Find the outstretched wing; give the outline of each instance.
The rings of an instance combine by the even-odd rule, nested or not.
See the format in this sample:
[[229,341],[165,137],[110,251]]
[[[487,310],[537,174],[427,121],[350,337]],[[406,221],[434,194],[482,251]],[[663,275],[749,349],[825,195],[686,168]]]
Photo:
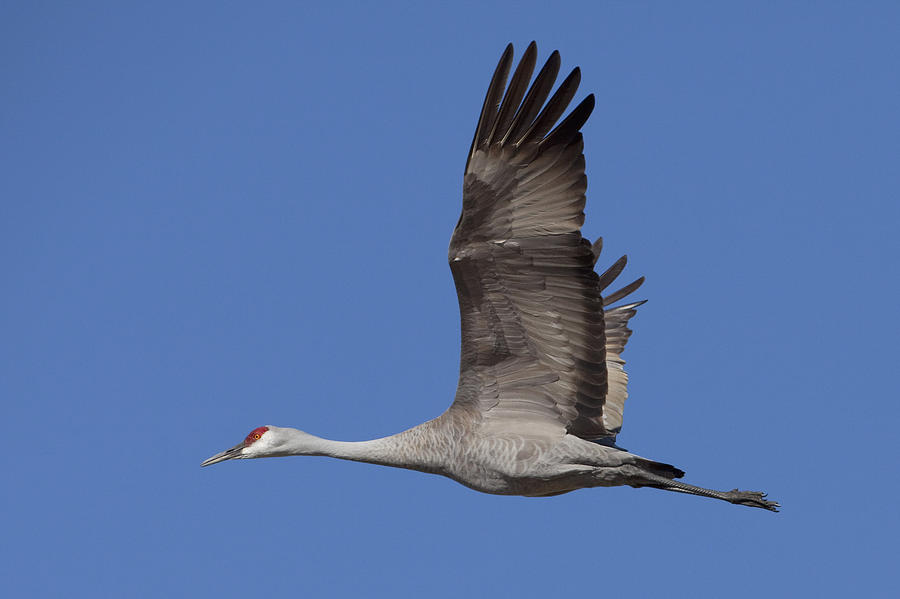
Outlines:
[[[638,303],[609,309],[604,317],[603,289],[620,273],[625,264],[624,257],[600,277],[593,270],[600,244],[593,245],[581,236],[586,185],[581,128],[595,106],[591,94],[556,126],[580,84],[580,71],[576,67],[547,101],[560,67],[559,53],[554,51],[528,89],[536,61],[536,45],[531,42],[506,88],[513,52],[512,45],[507,46],[490,83],[466,165],[462,214],[450,241],[449,258],[460,304],[462,335],[460,382],[452,410],[471,410],[481,415],[482,431],[515,433],[564,431],[589,439],[613,438],[621,426],[627,379],[620,355],[631,332],[626,326]],[[643,278],[610,295],[608,304],[624,297],[643,283]]]

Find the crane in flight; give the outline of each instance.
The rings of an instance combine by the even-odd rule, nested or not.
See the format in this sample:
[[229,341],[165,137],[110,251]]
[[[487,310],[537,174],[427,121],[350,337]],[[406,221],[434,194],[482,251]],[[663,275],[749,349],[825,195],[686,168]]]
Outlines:
[[444,475],[478,491],[495,494],[547,497],[596,486],[652,487],[776,511],[779,506],[760,492],[711,490],[678,481],[685,473],[674,466],[640,457],[614,445],[622,424],[627,378],[621,355],[632,332],[627,325],[643,301],[614,305],[642,285],[643,277],[609,294],[605,291],[626,266],[624,255],[599,276],[594,269],[603,241],[590,242],[581,235],[586,186],[581,128],[594,108],[594,96],[589,95],[558,123],[580,84],[580,70],[576,67],[549,98],[560,68],[560,56],[555,50],[528,87],[536,64],[537,46],[531,42],[506,86],[513,59],[513,45],[507,45],[490,82],[465,167],[461,215],[451,238],[448,257],[457,292],[461,319],[461,352],[458,388],[452,405],[439,417],[394,435],[361,442],[330,441],[296,429],[268,425],[253,429],[241,443],[202,462],[203,467],[227,460],[298,455],[328,456]]

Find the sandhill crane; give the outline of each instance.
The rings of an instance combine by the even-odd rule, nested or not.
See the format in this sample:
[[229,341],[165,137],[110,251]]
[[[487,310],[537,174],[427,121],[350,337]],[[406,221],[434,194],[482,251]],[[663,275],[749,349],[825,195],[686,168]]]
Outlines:
[[449,261],[458,294],[462,334],[459,383],[453,404],[440,416],[406,431],[384,438],[359,442],[333,442],[293,428],[265,426],[254,429],[241,443],[202,462],[203,467],[227,460],[298,455],[325,456],[410,469],[447,476],[470,488],[487,493],[547,497],[589,487],[626,485],[664,489],[777,511],[778,505],[759,492],[711,490],[676,481],[685,473],[674,466],[646,459],[615,446],[614,441],[621,427],[627,380],[621,356],[631,332],[627,324],[642,301],[613,306],[641,286],[643,277],[611,293],[603,295],[625,266],[624,255],[600,276],[593,269],[603,243],[582,238],[586,183],[581,129],[594,108],[594,97],[590,94],[556,126],[573,97],[581,77],[576,67],[547,101],[560,69],[560,56],[555,50],[528,88],[536,63],[536,44],[531,42],[506,87],[513,56],[512,44],[507,46],[490,82],[465,167],[462,213],[450,240]]

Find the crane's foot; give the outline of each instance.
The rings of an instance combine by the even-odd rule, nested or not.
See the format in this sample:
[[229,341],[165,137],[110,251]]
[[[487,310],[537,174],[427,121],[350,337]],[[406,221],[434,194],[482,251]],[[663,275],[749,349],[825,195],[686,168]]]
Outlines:
[[780,506],[777,502],[766,500],[766,494],[761,492],[743,491],[734,488],[733,490],[723,493],[725,499],[734,504],[738,504],[753,507],[757,507],[777,512]]

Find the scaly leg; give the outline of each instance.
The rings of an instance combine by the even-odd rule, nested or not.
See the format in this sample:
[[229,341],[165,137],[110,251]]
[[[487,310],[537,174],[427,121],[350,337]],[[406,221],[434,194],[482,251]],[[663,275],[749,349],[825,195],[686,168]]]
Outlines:
[[735,504],[761,508],[777,512],[780,506],[777,502],[765,500],[766,494],[761,492],[735,490],[727,491],[718,491],[704,488],[673,480],[647,472],[643,472],[641,477],[644,481],[637,481],[629,484],[636,487],[645,486],[723,500]]

